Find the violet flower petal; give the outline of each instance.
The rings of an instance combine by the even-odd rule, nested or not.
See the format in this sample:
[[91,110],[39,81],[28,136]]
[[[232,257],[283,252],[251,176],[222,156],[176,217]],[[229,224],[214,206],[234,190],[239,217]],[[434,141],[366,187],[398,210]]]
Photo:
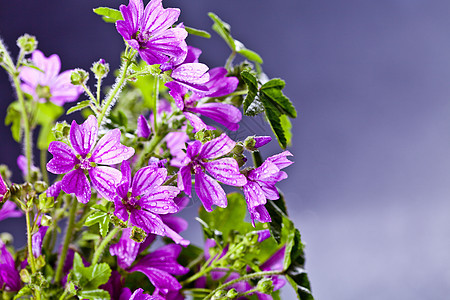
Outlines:
[[145,232],[154,234],[159,235],[165,235],[165,231],[163,222],[159,216],[150,212],[143,210],[139,210],[135,209],[130,212],[130,223],[137,227],[142,228]]
[[71,144],[74,150],[84,158],[90,151],[94,145],[95,141],[97,140],[98,130],[98,126],[97,119],[91,114],[83,124],[79,125],[74,121],[72,122],[70,130],[69,137]]
[[5,202],[0,210],[0,221],[10,218],[14,218],[21,217],[23,214],[23,212],[19,210],[16,210],[17,207],[15,203],[9,200]]
[[256,141],[255,142],[254,148],[259,148],[265,145],[271,141],[273,139],[269,136],[256,136],[252,138]]
[[183,191],[189,196],[191,196],[192,184],[191,167],[189,166],[183,166],[185,167],[181,167],[178,173],[177,181],[178,187],[181,191]]
[[145,209],[155,214],[160,214],[175,213],[179,211],[178,206],[174,203],[172,199],[179,193],[179,189],[175,187],[169,186],[162,186],[152,190],[151,192],[145,194],[138,200],[137,204],[143,209]]
[[243,186],[243,190],[249,211],[254,208],[260,205],[264,205],[266,202],[266,198],[260,186],[256,182],[252,181],[249,180],[246,185]]
[[172,71],[171,77],[177,81],[183,83],[189,84],[189,88],[191,84],[202,84],[206,83],[209,79],[209,75],[207,72],[209,68],[205,64],[199,63],[186,63],[179,66]]
[[151,283],[157,288],[166,291],[178,290],[181,289],[181,284],[172,276],[168,273],[164,271],[159,270],[155,268],[143,266],[144,265],[137,265],[130,269],[130,272],[135,272],[137,271],[142,273],[147,276]]
[[76,196],[78,201],[84,204],[90,201],[91,195],[91,190],[89,182],[86,176],[81,168],[72,171],[65,175],[62,179],[62,183],[61,187],[64,192],[68,194],[74,193]]
[[194,128],[194,130],[192,131],[197,132],[203,130],[215,130],[215,128],[211,126],[205,124],[201,118],[192,113],[186,111],[185,110],[184,115]]
[[257,206],[250,210],[249,208],[249,210],[251,217],[252,221],[252,225],[255,226],[255,220],[260,222],[263,223],[271,222],[271,218],[270,215],[264,205],[259,205],[261,206]]
[[114,200],[115,209],[114,214],[117,217],[121,220],[125,222],[127,222],[129,218],[129,216],[127,208],[122,202],[122,199],[119,199],[117,196]]
[[121,167],[122,178],[116,190],[117,193],[122,199],[127,197],[127,194],[131,185],[131,169],[130,165],[128,161],[123,161]]
[[167,170],[164,168],[155,168],[152,166],[148,166],[138,170],[135,175],[133,179],[132,186],[132,196],[136,197],[137,196],[145,194],[159,186],[163,184],[167,177]]
[[64,174],[72,170],[79,161],[76,157],[71,148],[66,144],[62,142],[54,141],[50,143],[48,150],[52,155],[53,153],[53,157],[47,164],[47,170],[52,173],[57,174]]
[[124,269],[129,268],[136,259],[139,250],[140,244],[129,238],[130,232],[131,234],[131,229],[127,228],[122,231],[122,235],[118,243],[111,245],[109,249],[111,256],[117,256],[117,261],[120,268]]
[[287,157],[288,156],[294,156],[287,150],[283,152],[276,155],[274,155],[266,159],[266,161],[270,161],[276,165],[279,169],[282,169],[292,164],[293,162],[288,160]]
[[151,129],[148,122],[144,116],[142,115],[141,114],[138,118],[137,123],[137,136],[140,137],[147,139],[149,138],[151,133]]
[[170,238],[177,244],[181,245],[185,247],[189,245],[190,243],[190,241],[186,240],[182,237],[175,231],[173,230],[168,226],[166,226],[165,229],[166,232],[166,236]]
[[101,138],[92,153],[91,161],[98,163],[109,165],[113,165],[121,162],[131,157],[134,153],[134,148],[125,146],[120,143],[120,139],[121,135],[120,129],[115,129],[110,131]]
[[223,132],[219,137],[207,142],[203,146],[199,155],[199,158],[204,159],[214,159],[227,154],[232,151],[236,144],[236,142],[232,140]]
[[96,167],[89,170],[89,174],[92,184],[98,192],[100,196],[105,198],[110,201],[112,201],[114,196],[116,192],[116,186],[120,181],[122,174],[120,171],[111,167],[101,166]]
[[239,109],[234,106],[230,104],[222,103],[205,103],[189,109],[191,111],[202,115],[208,117],[229,129],[229,130],[236,131],[239,127],[238,123],[242,120],[242,115]]
[[149,267],[153,267],[164,271],[174,275],[184,275],[190,270],[177,263],[177,258],[181,252],[181,246],[173,244],[168,244],[150,253],[141,259],[136,265],[145,265]]
[[207,162],[202,164],[205,168],[214,178],[223,183],[228,185],[237,186],[243,186],[247,183],[247,179],[244,175],[240,173],[238,164],[234,158],[227,157]]
[[46,193],[47,197],[52,197],[57,198],[59,195],[61,191],[62,181],[57,181],[47,189]]
[[33,256],[37,258],[38,257],[41,255],[42,251],[42,243],[46,233],[48,229],[48,226],[41,226],[38,230],[38,232],[34,233],[32,236],[32,250]]
[[[138,288],[129,298],[123,298],[123,299],[134,300],[158,300],[163,298],[157,297],[156,297],[146,294],[143,293],[144,290],[142,288]],[[122,295],[121,295],[119,300],[121,300],[122,299]],[[129,290],[127,287],[128,291],[124,292],[127,293]],[[130,293],[131,295],[131,290]]]
[[211,205],[216,205],[223,208],[227,207],[227,200],[226,195],[223,189],[218,182],[209,176],[203,173],[200,167],[195,170],[195,190],[203,205],[206,211],[210,212],[213,210]]

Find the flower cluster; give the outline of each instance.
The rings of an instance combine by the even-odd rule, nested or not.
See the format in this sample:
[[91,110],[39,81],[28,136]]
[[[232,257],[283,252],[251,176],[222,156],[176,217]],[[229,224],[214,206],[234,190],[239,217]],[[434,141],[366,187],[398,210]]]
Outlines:
[[[18,98],[8,113],[16,140],[22,140],[24,151],[16,160],[26,182],[12,183],[9,170],[0,168],[0,221],[11,218],[25,217],[28,242],[24,250],[15,251],[10,235],[0,235],[0,287],[5,299],[15,294],[25,298],[46,299],[76,297],[80,299],[233,299],[256,295],[261,299],[268,299],[286,283],[285,274],[297,290],[310,295],[308,278],[297,276],[304,263],[300,235],[287,215],[284,200],[276,184],[288,176],[284,169],[293,163],[287,158],[293,154],[286,150],[263,160],[260,150],[273,139],[268,135],[233,139],[230,133],[238,131],[244,115],[252,116],[264,112],[282,148],[286,148],[286,137],[279,125],[281,115],[295,116],[295,110],[288,98],[283,95],[281,79],[268,82],[261,69],[259,56],[229,35],[229,26],[212,13],[214,28],[233,50],[225,67],[211,68],[199,60],[202,50],[186,44],[187,33],[206,34],[179,23],[180,9],[162,7],[162,0],[152,0],[146,5],[140,0],[129,0],[128,5],[120,5],[119,10],[103,7],[93,10],[109,22],[114,22],[118,33],[123,37],[125,45],[115,83],[102,98],[102,80],[108,75],[109,65],[101,58],[90,68],[96,80],[97,93],[91,92],[88,72],[81,69],[60,72],[61,62],[56,53],[47,58],[39,51],[34,37],[25,34],[19,39],[20,55],[15,64],[0,39],[0,64],[11,76]],[[202,226],[205,239],[204,246],[198,247],[182,236],[192,221],[189,208],[195,206],[198,198],[201,203],[197,219]],[[82,110],[85,120],[81,123],[73,120],[71,124],[58,120],[64,110],[63,105],[78,99],[83,91],[88,99],[74,105],[66,113]],[[37,147],[42,151],[40,168],[34,167],[32,135],[39,130]],[[235,64],[233,59],[238,52],[251,61]],[[48,161],[47,150],[52,156]]]

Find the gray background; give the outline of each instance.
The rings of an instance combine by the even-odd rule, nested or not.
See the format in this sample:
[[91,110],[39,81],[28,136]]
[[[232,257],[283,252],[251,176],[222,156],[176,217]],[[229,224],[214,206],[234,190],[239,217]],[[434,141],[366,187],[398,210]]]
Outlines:
[[[283,77],[287,83],[285,92],[295,103],[300,116],[293,122],[295,135],[292,149],[296,163],[287,169],[290,177],[279,185],[286,193],[290,212],[301,232],[306,245],[307,265],[316,299],[448,299],[450,290],[450,158],[450,2],[443,0],[239,0],[183,0],[164,1],[164,7],[182,7],[182,20],[189,26],[210,30],[211,22],[205,13],[212,10],[231,25],[234,36],[263,57],[265,72],[271,77]],[[64,1],[0,0],[0,35],[16,54],[15,39],[24,32],[37,35],[40,48],[45,54],[59,53],[63,69],[78,67],[88,69],[91,63],[102,56],[116,68],[119,62],[118,54],[123,48],[121,38],[110,24],[105,24],[91,12],[92,7],[103,6],[119,7],[120,1]],[[211,41],[193,37],[189,42],[205,50],[200,59],[211,67],[222,65],[229,53],[223,42],[215,36]],[[0,126],[2,142],[0,161],[13,165],[21,147],[13,142],[7,127]],[[5,74],[0,73],[0,117],[4,119],[6,106],[14,97]],[[244,125],[264,134],[260,120],[244,120]],[[1,231],[24,225],[7,220],[0,223]],[[198,241],[198,225],[183,235]],[[278,152],[277,145],[273,145],[262,152],[266,157]],[[20,246],[25,244],[25,236],[18,235],[15,242]],[[187,209],[186,216],[193,216],[197,210],[194,205]],[[288,291],[283,297],[290,300],[293,296]],[[20,178],[15,166],[15,181]]]

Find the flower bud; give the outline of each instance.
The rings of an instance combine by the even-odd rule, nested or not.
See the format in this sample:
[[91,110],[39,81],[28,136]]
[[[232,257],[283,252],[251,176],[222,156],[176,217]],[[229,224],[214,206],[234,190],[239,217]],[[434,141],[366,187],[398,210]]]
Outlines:
[[94,62],[94,63],[91,69],[91,70],[94,74],[96,78],[96,79],[100,79],[106,77],[109,71],[109,64],[103,59],[98,60],[100,61]]
[[214,300],[224,299],[226,296],[227,292],[224,290],[220,290],[216,292],[211,299]]
[[52,132],[55,137],[57,141],[60,141],[68,138],[70,131],[70,125],[65,121],[61,122],[59,122],[52,128]]
[[31,276],[28,271],[27,269],[22,269],[19,274],[20,274],[20,276],[21,280],[25,283],[29,283],[31,280]]
[[37,41],[35,37],[28,34],[24,34],[17,39],[17,46],[26,54],[32,53],[35,49],[36,50],[38,42]]
[[48,186],[46,182],[42,181],[36,181],[34,185],[34,187],[37,193],[42,193],[47,190]]
[[251,137],[247,137],[244,142],[244,146],[247,150],[252,151],[254,151],[270,142],[271,141],[271,137],[269,136],[249,136]]
[[85,70],[78,68],[72,71],[70,79],[72,84],[77,86],[78,85],[82,85],[86,83],[89,78],[89,74]]
[[43,268],[46,264],[44,257],[42,255],[38,257],[35,261],[36,266],[37,270],[39,270]]
[[39,196],[38,201],[39,199],[38,206],[40,210],[47,210],[53,207],[54,205],[54,198],[52,197],[48,197],[46,193],[41,193]]
[[268,294],[270,295],[273,291],[274,288],[272,280],[269,278],[263,278],[258,282],[257,287],[258,291],[262,292],[260,293]]
[[42,215],[41,221],[41,225],[44,226],[51,226],[52,224],[52,218],[50,216],[43,214],[45,215]]
[[19,198],[20,198],[22,190],[22,187],[20,185],[16,184],[12,184],[12,186],[10,188],[10,192],[12,197]]
[[233,299],[238,298],[236,297],[240,294],[235,290],[237,289],[233,288],[231,289],[227,292],[226,297],[229,299]]
[[113,223],[116,227],[127,228],[127,224],[114,215],[110,215],[110,219],[111,223]]
[[14,239],[12,235],[11,234],[7,232],[4,232],[0,234],[0,239],[5,245],[12,244]]
[[139,243],[142,243],[145,239],[147,237],[147,233],[142,229],[137,227],[133,227],[130,236],[130,238],[135,241]]

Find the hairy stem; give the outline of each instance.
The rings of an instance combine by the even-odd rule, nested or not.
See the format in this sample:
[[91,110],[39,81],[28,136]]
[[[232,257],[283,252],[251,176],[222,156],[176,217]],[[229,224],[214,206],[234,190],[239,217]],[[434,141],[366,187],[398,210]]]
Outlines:
[[47,160],[47,150],[41,150],[40,153],[40,164],[43,181],[44,180],[48,185],[49,183],[48,173],[46,168]]
[[154,121],[153,128],[155,135],[157,132],[157,124],[158,108],[158,104],[159,86],[159,80],[158,76],[154,76],[154,80],[153,99],[153,119]]
[[99,246],[95,252],[93,258],[92,263],[93,265],[97,264],[105,248],[121,229],[120,227],[115,227],[114,229],[110,231],[108,235],[104,238]]
[[76,215],[77,211],[78,201],[75,197],[73,197],[72,204],[69,214],[69,221],[66,230],[63,246],[59,259],[56,271],[55,278],[55,283],[59,283],[61,279],[63,274],[62,275],[63,268],[67,254],[69,245],[71,241],[72,236],[75,223]]

